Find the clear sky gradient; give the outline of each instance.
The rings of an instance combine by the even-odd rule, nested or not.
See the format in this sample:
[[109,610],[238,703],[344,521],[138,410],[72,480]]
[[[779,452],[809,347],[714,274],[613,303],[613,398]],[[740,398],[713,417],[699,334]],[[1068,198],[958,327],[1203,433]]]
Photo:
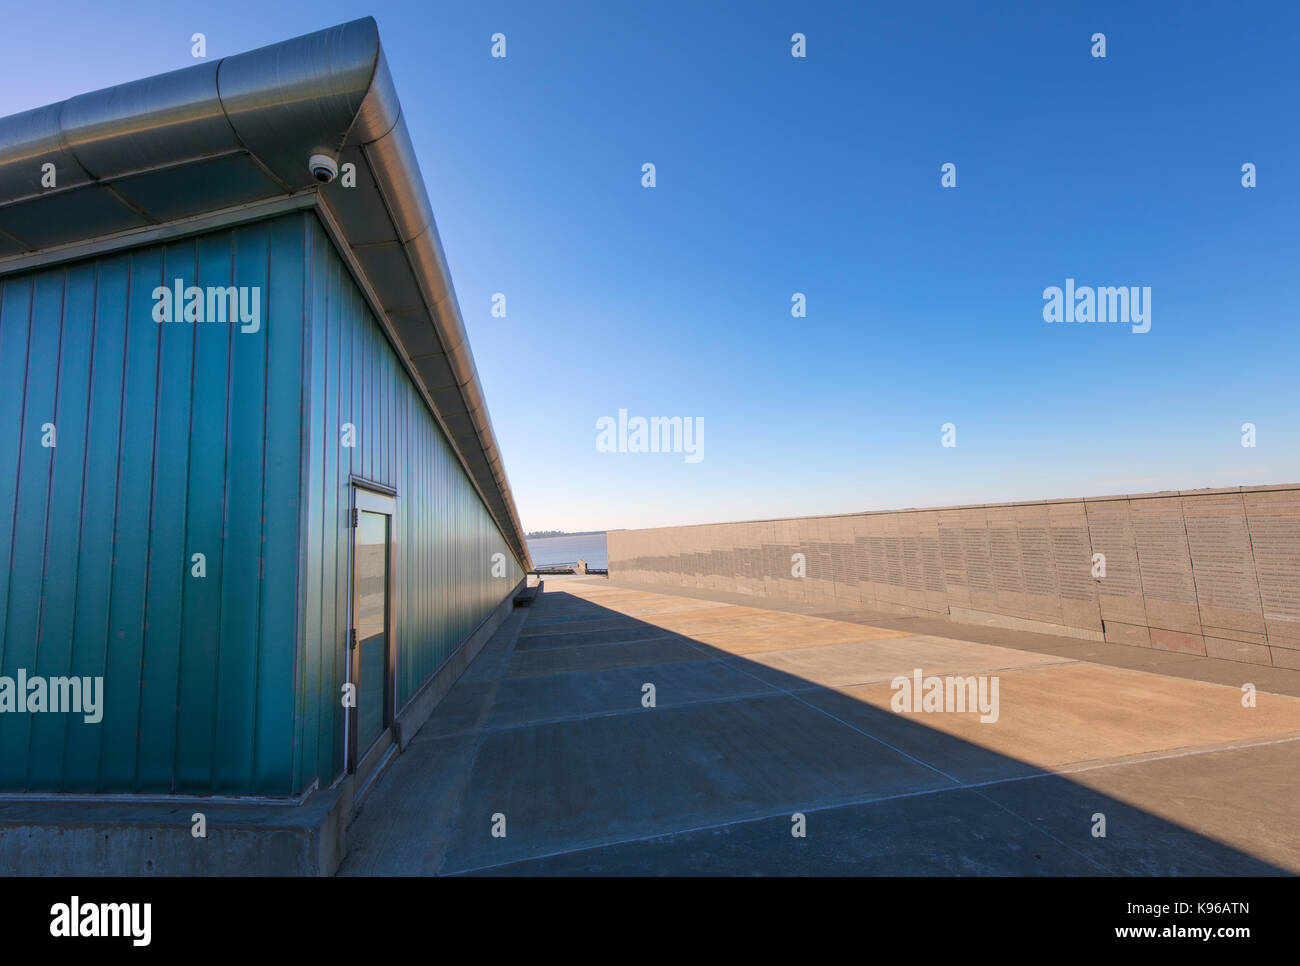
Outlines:
[[[1300,3],[777,3],[189,2],[144,3],[8,5],[1,47],[0,116],[192,63],[190,34],[204,32],[213,59],[366,15],[375,16],[420,161],[524,527],[585,530],[1300,480],[1300,83]],[[1043,322],[1043,289],[1077,283],[1152,287],[1152,328]],[[619,414],[702,418],[704,456],[597,452],[596,421]],[[807,35],[807,59],[790,57],[793,32]],[[507,58],[489,56],[494,32],[507,35]],[[957,165],[957,188],[939,186],[944,162]],[[807,318],[791,317],[792,293],[807,295]],[[941,424],[955,423],[957,447],[941,447]],[[657,165],[657,187],[642,188],[642,163]],[[1089,55],[1096,31],[1106,33],[1107,58]],[[1257,165],[1258,187],[1241,187],[1245,162]],[[495,292],[506,294],[507,318],[491,317]],[[1257,446],[1240,445],[1245,422],[1257,425]]]

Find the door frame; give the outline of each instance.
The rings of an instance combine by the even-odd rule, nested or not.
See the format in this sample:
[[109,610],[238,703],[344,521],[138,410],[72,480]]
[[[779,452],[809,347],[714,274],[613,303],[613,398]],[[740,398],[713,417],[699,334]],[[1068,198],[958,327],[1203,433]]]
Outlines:
[[393,740],[393,726],[396,714],[396,687],[397,655],[393,616],[397,582],[396,565],[396,530],[397,508],[396,491],[381,484],[353,476],[349,481],[351,494],[348,524],[347,614],[348,618],[345,646],[346,682],[357,683],[360,677],[360,649],[356,634],[356,578],[355,569],[357,532],[360,512],[371,512],[388,516],[387,568],[388,582],[385,604],[385,676],[384,680],[382,730],[372,745],[365,750],[358,747],[358,710],[355,697],[353,707],[345,708],[344,721],[345,764],[347,772],[355,775],[359,785],[364,783],[388,752]]

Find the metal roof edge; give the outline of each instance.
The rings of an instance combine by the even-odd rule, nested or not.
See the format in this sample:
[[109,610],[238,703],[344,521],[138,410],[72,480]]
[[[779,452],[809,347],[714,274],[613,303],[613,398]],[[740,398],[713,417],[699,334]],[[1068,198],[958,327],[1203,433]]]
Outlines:
[[[152,211],[129,191],[144,179],[193,166],[200,176],[220,162],[245,159],[258,178],[259,200],[315,191],[354,256],[353,268],[367,279],[431,404],[502,534],[526,571],[531,561],[427,194],[374,18],[366,17],[261,48],[97,91],[0,120],[0,276],[87,250],[95,238],[134,234],[141,239],[179,218]],[[59,202],[75,211],[80,197],[109,208],[113,216],[69,226],[67,235],[33,242],[3,218],[7,209],[30,217]],[[311,153],[326,153],[355,166],[355,187],[345,187],[342,178],[318,185],[306,163]],[[183,219],[227,206],[217,197],[204,201],[201,190]],[[58,167],[58,187],[41,186],[41,164],[50,161]]]

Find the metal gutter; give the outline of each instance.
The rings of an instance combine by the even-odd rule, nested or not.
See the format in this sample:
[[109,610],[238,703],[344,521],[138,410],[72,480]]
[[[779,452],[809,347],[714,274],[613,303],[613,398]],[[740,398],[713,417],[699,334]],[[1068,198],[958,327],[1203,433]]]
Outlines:
[[[532,566],[427,194],[373,18],[367,17],[260,49],[106,89],[0,119],[0,276],[94,250],[94,240],[121,237],[147,238],[162,229],[218,210],[259,207],[262,201],[311,193],[335,224],[404,354],[466,469],[524,570]],[[355,187],[344,187],[343,178],[319,185],[306,162],[315,153],[355,166]],[[53,164],[57,185],[42,187],[45,164]]]

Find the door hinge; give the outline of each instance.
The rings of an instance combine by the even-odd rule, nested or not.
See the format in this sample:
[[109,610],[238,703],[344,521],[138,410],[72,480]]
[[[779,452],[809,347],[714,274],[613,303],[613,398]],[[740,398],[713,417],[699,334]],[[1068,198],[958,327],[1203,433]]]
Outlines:
[[359,524],[359,509],[354,507],[351,511],[351,528],[357,528]]
[[355,650],[357,646],[357,633],[355,628],[350,628],[348,634],[348,646],[350,650]]

